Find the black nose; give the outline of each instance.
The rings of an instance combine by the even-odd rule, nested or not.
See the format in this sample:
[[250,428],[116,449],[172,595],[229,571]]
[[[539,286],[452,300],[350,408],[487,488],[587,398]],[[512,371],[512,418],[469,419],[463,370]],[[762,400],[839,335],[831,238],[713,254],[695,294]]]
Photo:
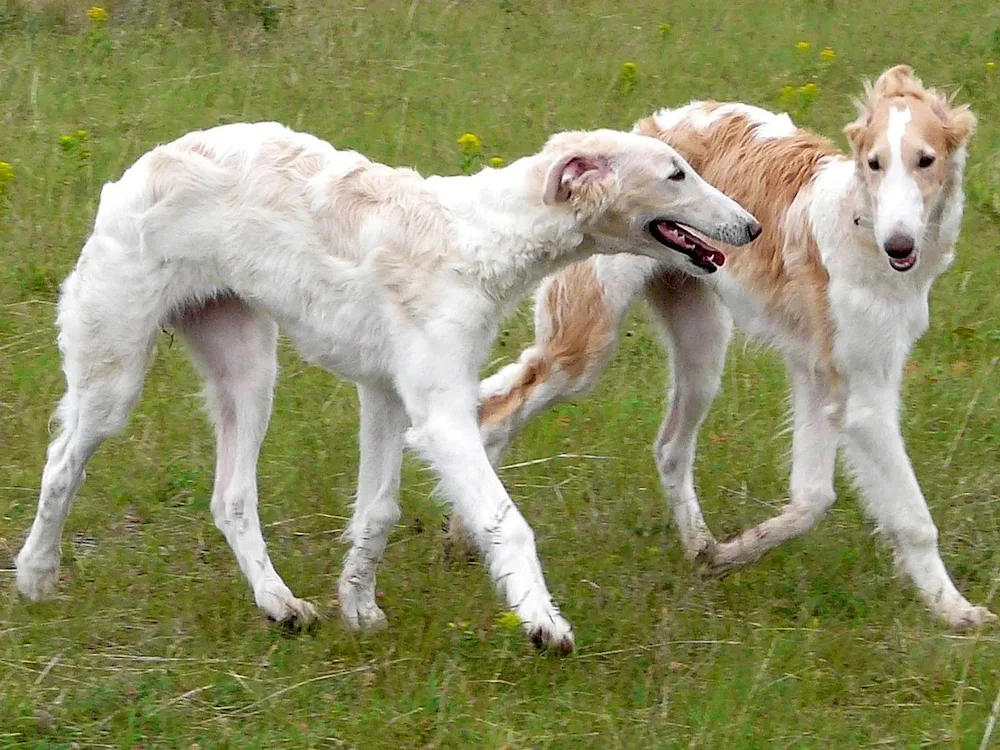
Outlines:
[[908,256],[914,251],[914,242],[913,238],[897,233],[890,236],[885,243],[884,248],[885,252],[891,257],[896,258],[903,258]]
[[757,238],[762,232],[762,228],[760,224],[756,220],[752,220],[748,225],[748,230],[750,237],[751,241]]

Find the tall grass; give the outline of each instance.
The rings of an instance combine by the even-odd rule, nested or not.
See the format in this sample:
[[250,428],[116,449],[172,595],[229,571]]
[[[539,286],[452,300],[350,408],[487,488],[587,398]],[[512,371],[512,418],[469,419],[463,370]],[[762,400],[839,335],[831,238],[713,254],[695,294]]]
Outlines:
[[[66,529],[61,594],[53,603],[27,605],[14,592],[11,560],[32,519],[51,412],[63,386],[53,328],[56,294],[90,229],[100,188],[147,150],[192,129],[239,120],[276,119],[389,163],[452,174],[467,165],[457,139],[469,131],[482,141],[481,159],[534,152],[555,129],[628,125],[653,108],[699,98],[734,99],[793,110],[798,120],[838,140],[862,79],[898,62],[912,63],[927,82],[957,92],[981,117],[968,171],[970,204],[956,263],[932,293],[932,327],[915,350],[904,384],[905,432],[915,467],[941,531],[942,552],[961,589],[976,603],[994,601],[1000,533],[1000,318],[997,240],[1000,32],[992,3],[884,2],[579,2],[237,2],[121,0],[102,22],[86,16],[87,2],[0,2],[0,163],[0,318],[0,745],[14,747],[817,747],[980,747],[1000,683],[996,632],[957,637],[941,631],[894,569],[845,481],[837,484],[841,499],[821,529],[726,580],[705,580],[683,562],[648,451],[660,417],[666,375],[661,352],[639,312],[630,319],[615,361],[594,397],[560,407],[530,426],[510,457],[502,477],[536,531],[550,585],[577,631],[579,654],[563,660],[539,656],[507,627],[483,569],[444,565],[440,509],[430,497],[433,480],[416,461],[404,466],[403,520],[393,537],[378,579],[390,630],[377,635],[353,636],[338,624],[335,588],[357,465],[356,402],[352,385],[304,365],[285,347],[275,413],[261,461],[261,511],[273,559],[294,591],[315,601],[328,619],[314,636],[289,636],[259,621],[250,594],[208,511],[213,464],[211,432],[200,412],[197,379],[179,346],[165,333],[141,403],[127,431],[96,455]],[[780,364],[767,350],[735,344],[699,448],[698,483],[709,523],[720,537],[773,514],[786,495],[785,385]],[[505,328],[495,347],[498,360],[514,356],[531,335],[526,307]]]

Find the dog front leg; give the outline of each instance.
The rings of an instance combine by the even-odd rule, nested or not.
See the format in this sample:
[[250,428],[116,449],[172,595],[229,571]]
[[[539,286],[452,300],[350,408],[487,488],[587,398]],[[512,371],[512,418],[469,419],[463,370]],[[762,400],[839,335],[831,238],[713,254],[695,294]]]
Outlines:
[[987,608],[970,604],[954,585],[941,559],[937,543],[938,533],[909,460],[899,426],[895,401],[890,391],[870,389],[871,398],[852,397],[848,402],[845,426],[846,455],[868,512],[893,545],[898,566],[914,583],[934,614],[948,626],[957,629],[967,628],[998,619]]
[[548,591],[537,555],[533,532],[507,493],[493,469],[480,439],[474,399],[470,398],[466,408],[462,409],[462,399],[440,391],[433,405],[407,400],[408,411],[414,425],[407,433],[407,442],[431,464],[440,478],[443,494],[474,540],[487,565],[495,584],[511,608],[520,618],[527,633],[536,645],[550,647],[561,653],[572,652],[574,640],[571,626],[560,614]]
[[376,567],[384,551],[389,534],[400,516],[398,493],[404,434],[407,424],[405,409],[396,394],[388,390],[368,385],[358,385],[360,408],[360,459],[357,496],[352,517],[343,537],[352,545],[346,557],[338,588],[341,610],[346,623],[353,628],[378,628],[386,625],[386,617],[376,602]]

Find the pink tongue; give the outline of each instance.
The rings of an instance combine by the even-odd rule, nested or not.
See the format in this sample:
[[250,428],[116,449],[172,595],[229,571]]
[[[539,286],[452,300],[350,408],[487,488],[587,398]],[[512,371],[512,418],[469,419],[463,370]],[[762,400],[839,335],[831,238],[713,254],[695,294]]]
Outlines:
[[681,246],[693,252],[700,258],[719,266],[725,265],[725,254],[701,242],[696,241],[694,237],[678,230],[676,226],[666,222],[659,222],[658,229],[663,235]]
[[897,258],[889,257],[890,265],[897,270],[907,270],[915,264],[916,256],[915,252],[902,258]]

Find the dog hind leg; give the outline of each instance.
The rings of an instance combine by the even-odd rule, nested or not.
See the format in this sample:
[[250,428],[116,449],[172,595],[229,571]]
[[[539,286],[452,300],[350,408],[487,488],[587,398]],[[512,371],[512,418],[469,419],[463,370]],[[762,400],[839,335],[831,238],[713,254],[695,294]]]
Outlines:
[[496,466],[511,441],[532,418],[561,401],[589,391],[598,381],[616,345],[620,327],[631,304],[645,282],[647,262],[629,256],[624,260],[609,256],[577,263],[546,279],[535,298],[535,342],[514,361],[480,383],[480,422],[483,441],[491,461]]
[[665,276],[656,279],[649,286],[647,294],[653,319],[660,326],[670,358],[672,384],[669,410],[662,424],[654,445],[654,457],[683,546],[685,557],[692,561],[708,552],[715,542],[704,520],[694,487],[694,460],[698,433],[718,391],[732,328],[731,317],[714,293],[703,283],[691,277]]
[[296,598],[275,570],[267,552],[259,520],[256,471],[260,448],[270,418],[277,367],[276,357],[277,325],[236,298],[224,296],[186,310],[175,317],[176,328],[188,347],[199,370],[205,378],[208,409],[215,425],[217,448],[216,474],[211,502],[211,511],[216,525],[224,535],[253,591],[257,605],[270,619],[297,627],[306,627],[317,619],[317,612],[310,602]]
[[[56,412],[62,429],[48,447],[35,519],[15,562],[17,587],[28,599],[39,600],[54,592],[61,555],[60,544],[63,528],[76,492],[84,480],[86,464],[101,444],[122,430],[140,394],[151,359],[157,330],[155,312],[142,309],[149,296],[139,293],[134,300],[128,297],[132,289],[142,289],[141,281],[136,287],[124,272],[116,275],[122,289],[112,296],[92,281],[99,259],[102,248],[102,238],[90,238],[77,269],[65,281],[59,305],[59,341],[67,387]],[[132,302],[127,316],[113,300]]]
[[711,563],[717,568],[722,569],[750,563],[784,542],[806,533],[819,523],[836,499],[833,483],[839,434],[822,407],[829,401],[829,388],[822,380],[823,374],[790,363],[788,369],[792,385],[794,404],[794,423],[789,501],[778,515],[714,547]]

